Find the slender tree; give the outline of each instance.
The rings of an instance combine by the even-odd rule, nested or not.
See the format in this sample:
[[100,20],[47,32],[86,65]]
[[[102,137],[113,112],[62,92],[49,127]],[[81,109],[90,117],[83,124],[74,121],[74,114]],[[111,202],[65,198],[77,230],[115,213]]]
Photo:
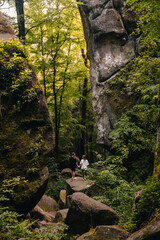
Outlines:
[[20,40],[25,43],[25,24],[24,9],[24,1],[22,0],[15,0],[15,2],[17,17],[18,27],[19,33],[18,35]]
[[[77,92],[76,81],[79,80],[82,87],[84,78],[88,86],[87,72],[88,70],[84,65],[84,61],[81,54],[81,48],[84,47],[84,41],[82,27],[80,17],[79,18],[76,1],[72,0],[68,1],[43,1],[37,2],[33,0],[28,3],[28,10],[26,9],[27,16],[26,19],[26,43],[29,43],[29,48],[32,52],[32,58],[35,63],[35,67],[36,67],[43,84],[48,104],[51,111],[55,132],[55,152],[57,156],[59,152],[60,144],[62,145],[62,139],[71,138],[75,134],[76,128],[72,126],[81,125],[80,115],[76,115],[76,119],[73,120],[74,113],[72,113],[74,107],[74,102],[77,102],[81,93]],[[83,104],[83,118],[85,118],[85,106],[87,105]],[[68,145],[69,149],[71,145],[71,142],[66,143],[65,139],[63,145]],[[70,101],[70,106],[67,106],[67,101]],[[86,95],[84,86],[83,96]],[[32,8],[32,12],[30,12],[30,8]],[[31,43],[32,38],[32,45]]]

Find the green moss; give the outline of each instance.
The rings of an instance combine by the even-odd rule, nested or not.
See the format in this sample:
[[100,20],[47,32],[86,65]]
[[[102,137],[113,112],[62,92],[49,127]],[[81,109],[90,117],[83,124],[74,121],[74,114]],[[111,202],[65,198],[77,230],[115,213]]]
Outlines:
[[7,40],[9,41],[0,41],[0,72],[1,78],[0,82],[1,100],[1,115],[0,148],[1,170],[1,175],[4,179],[18,176],[27,178],[28,182],[20,181],[15,190],[15,197],[16,201],[22,202],[31,195],[36,192],[40,184],[40,177],[39,173],[46,164],[46,159],[45,155],[48,150],[50,143],[46,136],[51,128],[51,123],[44,118],[47,110],[43,104],[43,94],[35,75],[25,55],[23,46],[19,42]]

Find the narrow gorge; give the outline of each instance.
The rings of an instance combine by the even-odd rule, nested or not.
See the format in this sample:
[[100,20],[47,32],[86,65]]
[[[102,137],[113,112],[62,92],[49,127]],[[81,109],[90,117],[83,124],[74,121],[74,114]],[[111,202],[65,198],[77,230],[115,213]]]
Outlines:
[[[160,157],[159,67],[160,60],[159,47],[159,19],[155,13],[160,10],[160,3],[144,0],[140,1],[134,0],[59,0],[51,1],[47,0],[40,2],[29,0],[21,3],[25,10],[22,15],[25,32],[25,36],[19,38],[19,18],[15,19],[10,16],[11,23],[3,11],[3,3],[0,2],[0,24],[0,193],[0,239],[5,240],[76,240],[160,240],[160,185],[159,181]],[[82,154],[86,154],[89,163],[84,176],[84,172],[80,165]],[[76,160],[76,166],[75,177],[69,161],[70,155],[74,155]]]

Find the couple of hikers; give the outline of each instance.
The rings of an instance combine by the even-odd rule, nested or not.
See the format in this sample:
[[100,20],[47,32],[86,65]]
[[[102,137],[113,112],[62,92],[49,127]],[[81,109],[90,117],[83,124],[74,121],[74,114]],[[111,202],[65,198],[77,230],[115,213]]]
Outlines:
[[75,153],[73,152],[70,158],[69,157],[70,163],[70,168],[72,172],[72,178],[75,178],[75,169],[80,167],[81,168],[82,172],[83,179],[85,175],[86,177],[87,175],[87,171],[86,173],[87,167],[89,164],[88,160],[87,160],[85,155],[83,155],[81,160],[80,162],[80,166],[78,164],[78,158],[77,158]]

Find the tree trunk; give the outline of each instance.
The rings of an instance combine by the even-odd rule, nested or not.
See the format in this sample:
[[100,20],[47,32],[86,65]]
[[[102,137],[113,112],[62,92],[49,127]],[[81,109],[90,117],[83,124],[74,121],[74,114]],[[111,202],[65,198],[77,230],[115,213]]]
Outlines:
[[24,1],[22,0],[15,0],[16,11],[17,13],[17,18],[19,33],[19,39],[23,41],[25,44],[25,26],[24,11]]
[[41,44],[42,50],[41,48],[42,60],[42,72],[43,80],[44,92],[46,98],[46,76],[45,78],[46,74],[45,66],[44,53],[44,47],[43,34],[43,30],[41,26]]

